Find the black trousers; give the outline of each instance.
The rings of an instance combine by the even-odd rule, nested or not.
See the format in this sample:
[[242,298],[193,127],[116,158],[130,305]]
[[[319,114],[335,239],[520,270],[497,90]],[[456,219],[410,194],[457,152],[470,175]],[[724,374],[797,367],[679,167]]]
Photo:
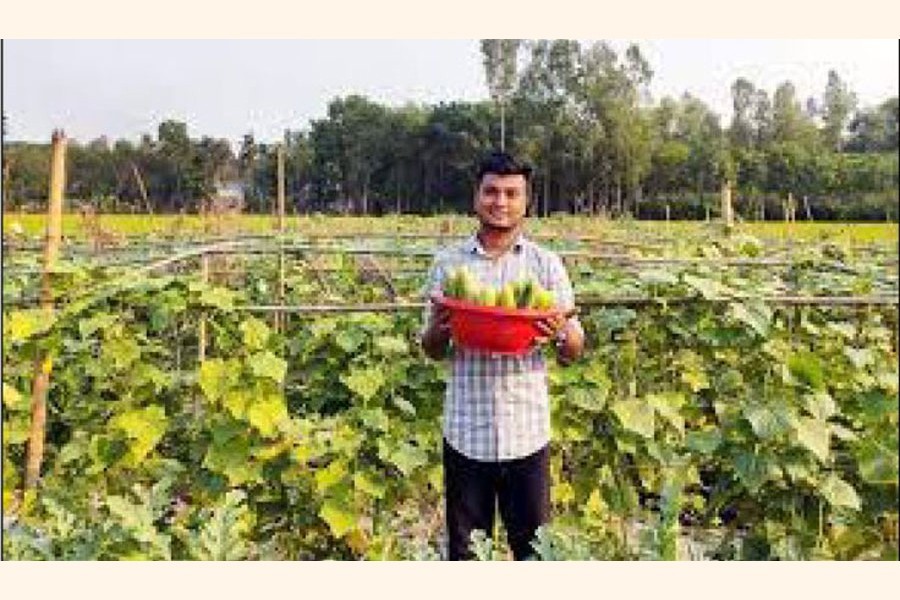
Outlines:
[[495,506],[499,506],[500,516],[507,532],[508,540],[516,560],[528,559],[534,553],[530,544],[538,527],[549,521],[550,505],[549,447],[545,446],[540,450],[524,458],[495,462],[484,462],[471,459],[458,452],[444,440],[443,455],[446,517],[450,560],[469,560],[475,557],[469,548],[471,531],[481,529],[490,537],[494,527]]

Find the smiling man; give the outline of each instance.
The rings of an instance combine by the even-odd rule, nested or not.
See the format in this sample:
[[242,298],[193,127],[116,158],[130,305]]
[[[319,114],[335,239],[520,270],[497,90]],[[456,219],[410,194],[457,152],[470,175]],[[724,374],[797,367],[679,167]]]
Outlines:
[[[550,498],[549,452],[550,416],[546,366],[541,346],[553,342],[560,362],[574,361],[583,351],[584,333],[576,317],[552,317],[537,323],[542,332],[531,351],[521,356],[496,355],[454,346],[451,339],[448,312],[438,304],[428,303],[421,341],[425,353],[434,360],[451,359],[452,367],[445,398],[443,424],[444,439],[443,452],[446,520],[450,560],[473,558],[469,547],[471,531],[479,529],[491,533],[497,506],[516,560],[523,560],[534,554],[531,545],[536,529],[549,520]],[[466,240],[439,253],[432,266],[426,290],[429,299],[441,290],[444,280],[453,268],[465,265],[481,285],[499,287],[531,276],[555,294],[558,307],[566,311],[575,307],[571,283],[559,256],[525,238],[523,230],[529,198],[531,169],[508,154],[495,152],[482,161],[477,174],[474,207],[480,229]]]

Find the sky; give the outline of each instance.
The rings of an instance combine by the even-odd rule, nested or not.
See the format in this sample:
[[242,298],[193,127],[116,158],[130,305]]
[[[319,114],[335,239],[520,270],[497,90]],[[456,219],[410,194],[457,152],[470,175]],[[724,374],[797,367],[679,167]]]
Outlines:
[[[453,100],[475,101],[488,98],[478,40],[53,40],[5,40],[3,47],[3,108],[8,117],[7,140],[48,141],[54,128],[63,128],[69,137],[85,142],[100,136],[137,140],[144,132],[155,137],[157,124],[169,118],[187,122],[190,137],[208,135],[227,139],[236,144],[245,133],[252,132],[259,141],[279,140],[285,129],[307,129],[311,120],[325,117],[329,100],[354,92],[393,106],[411,102],[428,104]],[[857,95],[861,106],[871,106],[898,94],[898,40],[773,40],[658,39],[652,40],[607,40],[621,54],[630,43],[638,43],[654,72],[650,87],[652,101],[688,92],[704,101],[728,123],[731,113],[730,85],[740,75],[772,93],[781,81],[792,80],[802,101],[811,95],[821,99],[829,69],[834,69]]]

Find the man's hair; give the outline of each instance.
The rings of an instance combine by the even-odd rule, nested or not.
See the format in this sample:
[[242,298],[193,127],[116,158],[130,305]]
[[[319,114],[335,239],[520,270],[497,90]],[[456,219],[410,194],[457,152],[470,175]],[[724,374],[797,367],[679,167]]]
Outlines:
[[531,182],[532,168],[527,164],[518,160],[508,153],[498,151],[494,151],[485,157],[480,163],[477,171],[476,184],[479,185],[486,174],[507,175],[515,175],[520,174],[524,176],[527,185]]

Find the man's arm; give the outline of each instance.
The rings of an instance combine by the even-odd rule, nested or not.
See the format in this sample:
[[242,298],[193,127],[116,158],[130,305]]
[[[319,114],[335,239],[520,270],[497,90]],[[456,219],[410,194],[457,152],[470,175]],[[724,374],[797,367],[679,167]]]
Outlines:
[[424,326],[421,332],[421,343],[423,350],[428,357],[434,360],[442,360],[448,356],[450,342],[450,317],[449,310],[437,304],[432,300],[432,296],[439,293],[443,285],[443,280],[445,276],[445,271],[440,260],[436,259],[429,272],[427,283],[424,290],[424,295],[427,305],[424,316]]
[[425,329],[421,339],[421,344],[426,355],[433,360],[442,360],[448,356],[450,337],[450,315],[449,310],[442,306],[434,306],[429,324]]
[[574,292],[566,270],[561,260],[557,255],[553,255],[548,280],[548,289],[554,292],[557,302],[557,308],[563,311],[563,315],[548,319],[538,324],[544,333],[543,341],[555,341],[559,361],[563,364],[567,364],[578,359],[583,354],[585,339],[583,327],[575,314]]

